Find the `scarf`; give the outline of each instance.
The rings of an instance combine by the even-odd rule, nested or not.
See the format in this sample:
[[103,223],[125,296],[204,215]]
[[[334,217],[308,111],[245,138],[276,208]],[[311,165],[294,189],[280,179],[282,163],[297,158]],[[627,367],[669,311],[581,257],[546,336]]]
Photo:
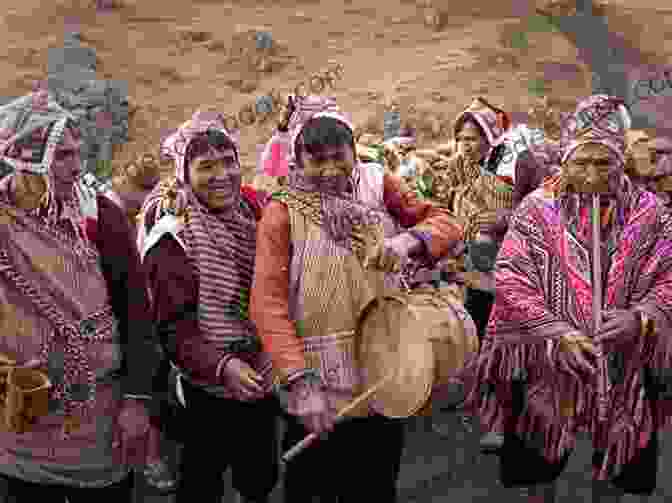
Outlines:
[[[86,218],[95,218],[95,194],[80,181],[73,186],[73,194],[64,200],[57,199],[53,189],[55,182],[51,167],[55,150],[62,138],[66,126],[77,123],[75,117],[57,104],[53,96],[44,90],[39,90],[26,96],[19,98],[0,108],[0,160],[15,170],[44,176],[47,183],[47,191],[41,205],[36,211],[53,224],[65,221],[70,223],[74,229],[82,229]],[[81,239],[86,240],[85,232],[79,232]],[[23,144],[27,140],[31,140],[30,147]]]
[[[140,221],[139,243],[144,256],[147,246],[143,237],[147,228],[156,226],[164,217],[169,216],[179,221],[179,229],[175,231],[176,237],[183,247],[199,278],[199,302],[198,307],[199,327],[203,335],[210,340],[236,340],[254,333],[253,327],[248,318],[248,298],[253,276],[256,244],[256,209],[250,199],[240,194],[233,210],[224,217],[212,212],[199,201],[188,182],[186,151],[191,141],[199,135],[213,129],[224,133],[235,145],[236,159],[239,159],[239,149],[234,137],[225,129],[223,114],[197,111],[194,116],[163,141],[162,154],[171,157],[175,164],[175,177],[160,183],[150,194],[142,206]],[[152,221],[147,221],[150,208],[155,212]]]
[[358,160],[344,190],[324,184],[318,186],[312,178],[306,177],[298,166],[296,158],[297,144],[308,121],[315,118],[326,117],[334,119],[342,123],[354,134],[354,128],[349,118],[343,114],[333,98],[314,96],[294,98],[295,108],[288,122],[288,130],[282,140],[287,141],[288,163],[288,191],[298,193],[299,199],[306,200],[306,195],[319,194],[319,198],[310,197],[319,207],[312,210],[320,213],[317,219],[321,226],[334,241],[345,246],[349,246],[351,236],[356,229],[362,226],[377,225],[382,219],[376,214],[378,210],[370,207],[362,202],[362,196],[359,192],[361,172],[362,167]]

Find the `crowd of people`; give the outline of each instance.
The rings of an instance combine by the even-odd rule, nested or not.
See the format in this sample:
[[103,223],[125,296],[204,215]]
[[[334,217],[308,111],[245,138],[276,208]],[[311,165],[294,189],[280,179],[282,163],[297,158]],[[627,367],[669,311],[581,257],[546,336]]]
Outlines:
[[[286,112],[258,161],[264,183],[243,184],[238,142],[221,113],[200,110],[160,143],[160,159],[172,165],[172,175],[161,179],[156,162],[130,162],[107,191],[95,191],[82,181],[78,122],[43,89],[0,107],[0,161],[12,171],[0,181],[0,289],[3,327],[0,346],[5,372],[0,474],[13,501],[131,502],[134,470],[143,470],[149,482],[160,490],[176,491],[176,502],[220,502],[224,492],[223,473],[230,468],[238,502],[267,502],[280,479],[280,454],[313,433],[320,439],[289,462],[283,476],[285,502],[395,500],[404,444],[404,420],[387,417],[364,402],[341,417],[340,412],[360,394],[366,369],[358,356],[358,321],[363,308],[383,292],[409,285],[459,286],[465,296],[451,308],[465,329],[476,332],[481,346],[456,377],[463,391],[455,413],[479,418],[487,432],[481,446],[500,455],[502,485],[526,488],[529,501],[551,502],[578,433],[589,432],[594,443],[594,502],[618,501],[624,494],[650,495],[656,487],[660,431],[671,423],[670,386],[672,299],[672,222],[669,213],[672,189],[672,139],[635,136],[626,104],[616,97],[595,94],[580,103],[558,140],[508,148],[529,131],[484,98],[474,99],[454,121],[455,150],[446,161],[411,178],[423,179],[424,191],[383,162],[363,162],[354,128],[334,99],[317,96],[289,96]],[[180,446],[179,466],[173,470],[165,458],[167,443]],[[48,406],[40,403],[39,378],[48,383]],[[362,239],[373,228],[382,232],[379,240]],[[286,422],[283,438],[279,439],[278,420]],[[29,387],[15,376],[29,375]]]

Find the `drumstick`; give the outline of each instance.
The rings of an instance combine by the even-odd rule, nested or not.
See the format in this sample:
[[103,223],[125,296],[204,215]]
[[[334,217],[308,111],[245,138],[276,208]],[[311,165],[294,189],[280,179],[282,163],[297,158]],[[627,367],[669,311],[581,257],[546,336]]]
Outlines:
[[[360,395],[338,412],[336,419],[337,421],[342,419],[346,415],[372,396],[376,392],[388,381],[394,376],[394,373],[390,373],[379,381],[376,384]],[[292,459],[298,454],[311,445],[319,438],[319,435],[315,433],[311,433],[289,450],[282,456],[282,461],[286,463]]]

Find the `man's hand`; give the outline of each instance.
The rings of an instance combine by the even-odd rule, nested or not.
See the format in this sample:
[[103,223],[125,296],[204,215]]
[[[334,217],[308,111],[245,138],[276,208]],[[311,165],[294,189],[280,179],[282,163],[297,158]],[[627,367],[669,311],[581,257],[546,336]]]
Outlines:
[[605,353],[611,353],[621,351],[628,351],[632,349],[632,345],[640,335],[642,330],[642,326],[641,319],[635,311],[629,310],[613,310],[611,311],[603,312],[603,320],[602,325],[595,338],[596,343],[601,344]]
[[561,337],[559,343],[559,360],[560,369],[578,378],[582,378],[587,374],[595,374],[597,371],[597,350],[592,340],[588,337],[577,332],[574,332]]
[[261,385],[263,381],[262,377],[246,362],[238,358],[231,358],[224,367],[222,374],[222,379],[223,383],[232,389],[239,400],[246,402],[254,401],[263,398],[265,393]]
[[121,457],[120,462],[125,465],[143,466],[145,462],[145,456],[147,445],[150,426],[149,415],[146,406],[142,400],[126,399],[123,402],[116,420],[113,433],[113,449],[121,449]]
[[392,238],[385,239],[373,257],[367,257],[367,267],[387,272],[397,273],[401,271],[407,263],[410,255],[414,253],[422,246],[422,242],[412,235],[408,233],[404,233]]
[[300,421],[309,432],[321,435],[332,431],[336,421],[335,415],[329,406],[328,401],[324,392],[320,387],[303,379],[300,379],[291,385],[289,390],[291,406],[291,410],[297,415]]

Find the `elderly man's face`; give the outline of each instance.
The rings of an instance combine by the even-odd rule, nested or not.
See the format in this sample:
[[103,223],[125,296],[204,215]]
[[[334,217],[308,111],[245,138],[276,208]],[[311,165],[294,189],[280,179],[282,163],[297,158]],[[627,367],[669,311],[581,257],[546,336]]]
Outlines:
[[563,168],[568,185],[568,191],[580,193],[610,193],[609,182],[617,171],[618,159],[606,146],[598,144],[587,144],[578,148],[570,157]]
[[78,134],[69,128],[66,128],[62,140],[55,150],[53,162],[51,166],[54,182],[54,195],[60,199],[68,199],[72,197],[73,193],[73,187],[81,175],[81,164],[80,151],[82,142]]

